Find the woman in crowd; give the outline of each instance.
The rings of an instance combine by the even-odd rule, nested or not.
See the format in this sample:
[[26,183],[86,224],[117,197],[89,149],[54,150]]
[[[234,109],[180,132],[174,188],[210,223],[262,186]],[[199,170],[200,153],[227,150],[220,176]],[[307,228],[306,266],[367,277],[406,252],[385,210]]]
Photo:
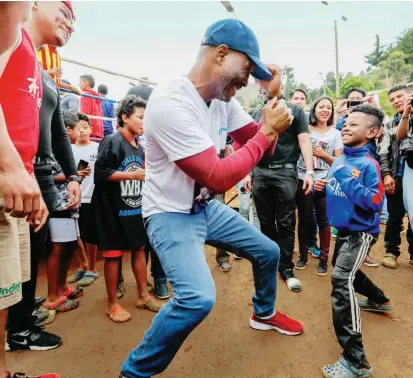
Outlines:
[[[296,265],[296,269],[304,269],[308,261],[308,253],[310,246],[310,228],[313,203],[316,210],[316,217],[319,230],[320,248],[321,252],[316,274],[320,276],[327,276],[327,264],[331,235],[331,230],[327,220],[326,209],[326,200],[325,195],[312,192],[306,195],[303,186],[303,181],[306,171],[302,154],[297,164],[299,180],[297,198],[297,205],[299,217],[298,233],[299,241],[299,260]],[[333,127],[334,117],[334,109],[332,100],[327,97],[319,97],[312,106],[309,119],[309,132],[313,147],[313,156],[314,180],[326,179],[329,169],[335,158],[342,155],[343,144],[342,144],[340,132]]]

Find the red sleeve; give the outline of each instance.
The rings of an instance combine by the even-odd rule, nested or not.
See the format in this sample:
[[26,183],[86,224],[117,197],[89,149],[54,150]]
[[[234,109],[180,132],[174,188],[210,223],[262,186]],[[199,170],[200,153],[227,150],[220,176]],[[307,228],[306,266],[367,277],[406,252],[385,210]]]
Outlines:
[[257,133],[254,137],[246,142],[245,145],[233,154],[222,159],[218,157],[215,147],[213,146],[199,154],[176,161],[177,166],[187,175],[203,186],[217,193],[223,193],[231,188],[247,176],[262,157],[264,153],[270,145],[268,138],[263,133]]
[[[250,139],[253,138],[256,133],[261,129],[262,125],[262,120],[257,124],[254,120],[252,122],[241,128],[233,132],[229,133],[230,137],[234,140],[234,150],[238,150],[242,146]],[[278,136],[272,143],[269,148],[264,155],[268,157],[273,155],[274,153],[278,138]]]
[[80,111],[88,115],[93,115],[92,112],[92,108],[93,100],[90,98],[85,97],[81,97],[80,104]]

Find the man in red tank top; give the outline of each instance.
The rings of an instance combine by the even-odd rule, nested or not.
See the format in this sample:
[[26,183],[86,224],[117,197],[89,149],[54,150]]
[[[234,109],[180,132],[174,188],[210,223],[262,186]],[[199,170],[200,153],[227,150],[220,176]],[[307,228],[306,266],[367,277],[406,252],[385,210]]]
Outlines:
[[[22,297],[22,283],[30,279],[30,257],[29,224],[38,230],[43,226],[48,215],[47,209],[41,197],[39,188],[33,174],[33,160],[37,150],[39,134],[39,111],[42,95],[40,72],[33,43],[26,33],[22,30],[21,24],[30,17],[31,2],[1,2],[0,7],[0,155],[0,345],[5,343],[5,324],[7,316],[7,308],[20,301]],[[12,376],[5,368],[4,348],[0,348],[0,378]]]

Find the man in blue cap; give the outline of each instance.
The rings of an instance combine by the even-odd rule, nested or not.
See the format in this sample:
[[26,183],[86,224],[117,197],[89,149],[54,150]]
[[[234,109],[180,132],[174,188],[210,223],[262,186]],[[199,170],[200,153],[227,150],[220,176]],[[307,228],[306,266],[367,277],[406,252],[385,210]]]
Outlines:
[[[292,117],[283,100],[272,99],[262,110],[262,121],[255,123],[234,98],[238,89],[247,86],[250,74],[260,80],[273,81],[273,67],[267,68],[260,60],[258,41],[251,29],[238,20],[230,19],[216,22],[207,29],[197,60],[188,75],[168,82],[153,91],[145,113],[146,161],[146,180],[142,203],[145,225],[151,244],[158,255],[173,290],[173,297],[156,316],[137,349],[133,350],[121,368],[121,377],[133,378],[154,376],[165,370],[189,334],[202,322],[212,309],[215,301],[215,286],[204,253],[204,244],[221,247],[252,262],[255,288],[253,299],[254,312],[250,320],[250,327],[260,330],[276,330],[282,334],[295,335],[302,333],[303,325],[275,310],[279,253],[278,245],[265,236],[233,210],[213,199],[215,193],[222,193],[234,186],[248,174],[266,152],[273,152],[278,135],[290,126]],[[224,157],[227,134],[241,146],[234,154]]]

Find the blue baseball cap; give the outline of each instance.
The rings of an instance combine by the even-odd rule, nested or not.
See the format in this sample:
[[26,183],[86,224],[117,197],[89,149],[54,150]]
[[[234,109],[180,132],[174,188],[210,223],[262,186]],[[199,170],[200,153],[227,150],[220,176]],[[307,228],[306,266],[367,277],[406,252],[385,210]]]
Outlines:
[[251,29],[241,21],[234,19],[225,19],[216,22],[210,26],[208,28],[202,41],[202,45],[216,46],[225,45],[229,48],[246,54],[253,62],[255,66],[252,76],[259,80],[272,80],[272,75],[270,72],[260,60],[260,53],[258,41],[255,35]]

